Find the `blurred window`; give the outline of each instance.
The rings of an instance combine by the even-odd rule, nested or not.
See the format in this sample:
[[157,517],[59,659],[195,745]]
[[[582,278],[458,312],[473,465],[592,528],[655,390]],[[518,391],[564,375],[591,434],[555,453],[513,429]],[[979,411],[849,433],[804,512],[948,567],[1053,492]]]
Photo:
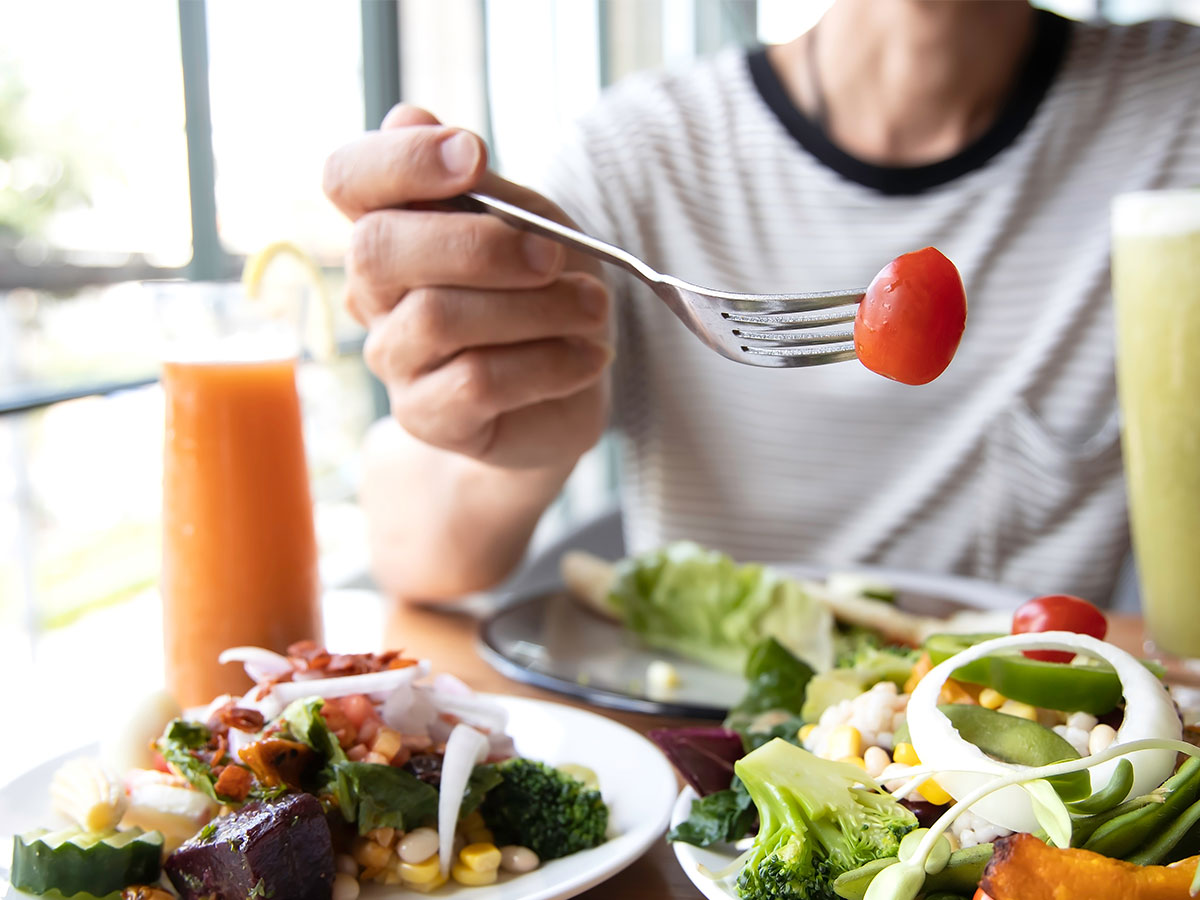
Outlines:
[[[0,683],[16,684],[37,654],[38,673],[111,665],[122,630],[153,628],[142,606],[157,580],[162,404],[155,382],[154,315],[136,281],[150,276],[236,275],[242,256],[278,239],[294,240],[314,255],[334,287],[350,229],[320,194],[321,170],[328,151],[377,123],[396,96],[428,108],[446,122],[479,131],[489,141],[498,170],[517,181],[535,181],[562,128],[594,103],[603,87],[641,69],[684,64],[721,47],[787,41],[811,26],[833,0],[368,0],[334,3],[323,0],[128,0],[66,4],[51,2],[0,3]],[[354,497],[358,443],[368,423],[384,409],[355,353],[360,332],[339,312],[342,359],[305,366],[300,377],[326,582],[345,583],[363,571],[366,549]],[[539,531],[539,540],[611,502],[615,473],[611,447],[604,445],[586,457]],[[1200,22],[1200,0],[1038,0],[1038,4],[1075,18],[1125,21],[1170,15]],[[88,616],[89,630],[61,628]]]

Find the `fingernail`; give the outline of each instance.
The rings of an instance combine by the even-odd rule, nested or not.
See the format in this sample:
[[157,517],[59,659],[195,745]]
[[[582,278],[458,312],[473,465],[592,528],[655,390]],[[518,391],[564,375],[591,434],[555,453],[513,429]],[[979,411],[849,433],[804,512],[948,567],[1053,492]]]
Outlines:
[[468,133],[459,131],[441,142],[440,151],[443,165],[450,175],[466,175],[471,173],[477,165],[479,157],[479,149],[478,142]]
[[557,267],[560,257],[564,251],[559,245],[547,239],[532,235],[525,235],[522,241],[522,249],[527,263],[534,272],[541,274],[548,274]]

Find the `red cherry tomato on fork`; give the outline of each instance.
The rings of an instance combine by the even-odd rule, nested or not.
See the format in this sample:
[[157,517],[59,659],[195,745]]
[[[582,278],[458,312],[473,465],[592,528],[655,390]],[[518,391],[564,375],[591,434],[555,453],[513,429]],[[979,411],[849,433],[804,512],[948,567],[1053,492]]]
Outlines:
[[853,330],[856,352],[863,365],[879,374],[905,384],[920,385],[934,380],[947,368],[957,349],[965,326],[966,314],[966,297],[959,272],[951,261],[934,247],[927,248],[898,256],[877,274],[867,289],[858,309]]
[[[1103,640],[1107,631],[1107,622],[1103,613],[1088,601],[1071,595],[1048,595],[1029,600],[1016,610],[1013,617],[1012,634],[1066,631],[1088,635]],[[1024,651],[1027,657],[1050,662],[1070,662],[1075,655],[1067,651],[1045,650]]]

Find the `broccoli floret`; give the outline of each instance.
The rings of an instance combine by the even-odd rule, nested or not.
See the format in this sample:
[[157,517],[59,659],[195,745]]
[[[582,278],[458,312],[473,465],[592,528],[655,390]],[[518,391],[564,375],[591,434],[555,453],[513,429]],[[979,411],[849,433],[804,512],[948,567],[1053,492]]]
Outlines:
[[608,810],[597,790],[590,789],[582,782],[544,763],[515,757],[495,766],[503,780],[487,794],[480,808],[485,822],[499,845],[514,844],[530,848],[543,860],[558,858],[599,845],[605,840],[608,821]]
[[900,839],[918,824],[914,815],[891,796],[858,785],[864,777],[861,770],[849,764],[821,759],[783,740],[775,739],[737,761],[735,769],[759,812],[760,826],[756,841],[738,879],[738,895],[746,900],[837,900],[832,883],[841,874],[877,858],[897,856]]

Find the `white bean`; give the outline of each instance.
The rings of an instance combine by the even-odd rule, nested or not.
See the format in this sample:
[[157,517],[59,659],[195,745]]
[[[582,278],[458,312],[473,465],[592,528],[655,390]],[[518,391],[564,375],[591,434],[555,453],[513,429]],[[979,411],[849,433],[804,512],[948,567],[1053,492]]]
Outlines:
[[1067,717],[1065,724],[1070,728],[1076,728],[1089,733],[1099,722],[1096,717],[1084,712],[1074,712]]
[[1090,754],[1096,754],[1108,748],[1116,738],[1116,731],[1110,726],[1104,723],[1099,723],[1091,731],[1088,737],[1088,749]]
[[357,876],[359,870],[357,862],[352,855],[343,853],[337,855],[335,861],[335,867],[337,872],[347,874],[353,876]]
[[331,894],[332,900],[356,900],[360,892],[360,885],[356,878],[344,872],[338,872],[334,877]]
[[522,846],[510,845],[501,848],[501,868],[508,872],[523,873],[536,869],[540,863],[538,856],[530,849]]
[[437,832],[430,828],[417,828],[405,834],[398,843],[397,851],[402,861],[412,864],[422,863],[438,852],[439,843]]
[[864,753],[864,762],[866,771],[872,778],[876,778],[891,764],[892,760],[886,750],[878,746],[871,746],[866,749]]

